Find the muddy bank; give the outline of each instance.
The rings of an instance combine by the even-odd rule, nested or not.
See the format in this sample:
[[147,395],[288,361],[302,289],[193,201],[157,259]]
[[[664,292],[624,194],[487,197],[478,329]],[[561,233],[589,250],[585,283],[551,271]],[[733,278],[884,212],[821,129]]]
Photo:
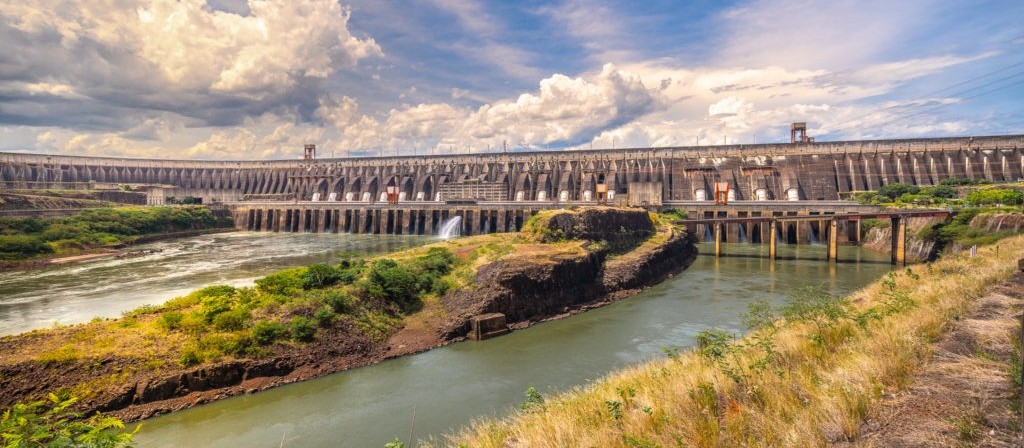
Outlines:
[[[599,306],[656,283],[688,266],[696,255],[693,239],[666,226],[628,252],[614,253],[608,248],[617,243],[615,232],[602,235],[601,241],[579,243],[532,243],[477,270],[472,284],[489,286],[471,293],[453,292],[441,298],[435,309],[427,309],[405,318],[405,325],[383,338],[369,338],[351,321],[343,321],[330,328],[318,330],[315,343],[299,344],[287,341],[274,343],[263,357],[229,357],[188,368],[180,366],[178,351],[156,349],[156,354],[140,355],[153,349],[132,348],[136,356],[109,356],[105,357],[71,356],[62,359],[60,350],[33,359],[0,362],[0,408],[65,387],[83,397],[78,409],[84,412],[104,411],[130,422],[220,399],[316,377],[422,351],[465,338],[465,321],[480,311],[491,309],[507,311],[513,328]],[[91,335],[79,326],[24,334],[0,339],[0,344],[11,352],[38,346],[44,337],[55,332],[67,332],[66,338],[90,337],[103,344],[107,335]],[[153,338],[153,345],[180,346],[193,337],[182,333],[161,333]],[[137,317],[141,327],[154,315]],[[495,295],[480,295],[487,290],[501,291]],[[647,214],[632,212],[634,219]],[[488,287],[500,283],[502,288]]]

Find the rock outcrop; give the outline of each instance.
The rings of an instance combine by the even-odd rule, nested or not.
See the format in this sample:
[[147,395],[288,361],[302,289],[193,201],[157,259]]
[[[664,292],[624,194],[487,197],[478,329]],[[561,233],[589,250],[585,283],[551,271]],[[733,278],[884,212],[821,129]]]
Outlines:
[[[467,333],[471,316],[487,313],[505,313],[510,325],[522,327],[531,323],[601,305],[657,283],[690,265],[697,255],[695,237],[666,228],[654,236],[655,226],[646,212],[638,210],[608,209],[591,209],[579,212],[571,211],[558,212],[551,216],[542,216],[532,229],[543,241],[569,237],[588,240],[584,251],[563,253],[539,257],[535,255],[513,255],[484,266],[478,270],[473,280],[475,287],[464,289],[443,299],[443,306],[448,317],[441,331],[446,338],[459,337]],[[611,257],[613,248],[634,247],[630,251]],[[641,239],[646,233],[647,241]]]

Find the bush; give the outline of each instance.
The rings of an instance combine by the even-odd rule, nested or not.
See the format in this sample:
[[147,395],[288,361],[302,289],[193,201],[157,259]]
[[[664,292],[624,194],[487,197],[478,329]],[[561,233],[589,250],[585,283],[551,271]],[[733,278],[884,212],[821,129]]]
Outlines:
[[183,313],[175,311],[170,311],[164,313],[157,322],[157,325],[169,331],[180,329],[184,317]]
[[317,310],[314,315],[317,325],[323,328],[327,328],[332,326],[337,316],[335,312],[329,307],[325,307]]
[[258,290],[265,293],[290,296],[300,293],[304,288],[305,281],[303,277],[307,268],[296,268],[286,269],[257,280],[255,282]]
[[268,345],[288,335],[289,332],[287,327],[281,323],[266,321],[260,321],[253,326],[252,331],[253,339],[260,345]]
[[53,253],[53,249],[37,236],[23,235],[0,235],[0,259],[15,259],[24,258],[41,254]]
[[212,323],[217,316],[223,313],[230,311],[233,307],[233,302],[234,302],[230,296],[210,296],[202,299],[201,306],[199,311],[207,323]]
[[957,197],[958,193],[956,189],[946,185],[940,185],[922,189],[921,193],[934,197],[938,198],[949,199]]
[[200,313],[190,313],[184,317],[180,324],[180,329],[184,332],[191,335],[199,335],[205,333],[207,330],[207,322],[204,316]]
[[988,189],[973,191],[969,193],[966,199],[969,204],[976,205],[1019,205],[1024,203],[1024,193],[1015,190],[1005,189]]
[[292,339],[301,342],[311,342],[314,338],[316,329],[312,321],[306,317],[300,316],[294,316],[290,322],[290,331]]
[[26,404],[16,403],[0,415],[0,433],[4,447],[52,447],[115,448],[132,446],[131,440],[135,433],[121,431],[124,427],[123,422],[113,417],[96,414],[86,419],[80,414],[70,410],[71,406],[78,400],[65,393],[50,393],[45,401],[38,401]]
[[419,300],[419,287],[416,276],[409,270],[401,267],[394,261],[390,259],[378,259],[371,265],[363,291],[369,298],[389,302],[396,304],[406,311],[412,310],[421,304]]
[[251,314],[249,310],[242,307],[221,313],[215,316],[212,321],[215,328],[222,331],[238,331],[244,329],[251,319]]
[[312,296],[316,300],[331,308],[334,312],[342,314],[350,312],[352,308],[352,297],[343,291],[334,289],[326,290]]
[[341,270],[324,264],[315,264],[306,268],[305,272],[301,276],[303,289],[323,288],[337,283],[341,278]]
[[200,364],[202,362],[202,358],[199,351],[196,347],[192,346],[188,346],[183,349],[181,354],[179,358],[179,364],[184,367],[189,367]]
[[898,183],[894,183],[881,187],[877,192],[878,195],[888,197],[891,201],[905,194],[919,194],[920,188],[916,186]]

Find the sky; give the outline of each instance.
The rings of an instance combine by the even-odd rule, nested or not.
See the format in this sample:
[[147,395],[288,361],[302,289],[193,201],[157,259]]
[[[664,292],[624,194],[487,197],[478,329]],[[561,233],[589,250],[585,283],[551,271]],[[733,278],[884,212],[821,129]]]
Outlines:
[[0,151],[176,159],[301,159],[304,144],[317,144],[319,157],[342,157],[676,146],[789,142],[789,123],[807,122],[809,134],[821,141],[1024,133],[1024,1],[671,0],[623,1],[322,0],[18,0],[0,4]]

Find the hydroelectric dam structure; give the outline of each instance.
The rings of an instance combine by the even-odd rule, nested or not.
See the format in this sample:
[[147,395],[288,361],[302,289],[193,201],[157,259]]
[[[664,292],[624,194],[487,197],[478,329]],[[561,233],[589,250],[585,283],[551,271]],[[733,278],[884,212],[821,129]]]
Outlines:
[[[930,186],[950,177],[1010,182],[1024,178],[1024,135],[998,136],[769,144],[495,153],[447,155],[244,161],[159,160],[14,153],[0,153],[0,189],[89,188],[101,184],[125,186],[147,193],[147,203],[159,206],[168,198],[194,197],[229,209],[239,230],[290,232],[400,234],[437,234],[443,224],[458,215],[462,235],[519,230],[527,218],[540,210],[602,203],[660,209],[674,208],[694,219],[727,219],[727,224],[719,238],[724,241],[768,242],[770,227],[753,218],[808,216],[776,231],[784,243],[818,242],[838,233],[840,243],[859,239],[859,220],[843,220],[838,227],[828,224],[828,215],[871,212],[877,209],[847,201],[853,192],[871,190],[894,183]],[[715,202],[715,192],[727,184],[727,206]],[[702,224],[691,231],[707,232]]]

